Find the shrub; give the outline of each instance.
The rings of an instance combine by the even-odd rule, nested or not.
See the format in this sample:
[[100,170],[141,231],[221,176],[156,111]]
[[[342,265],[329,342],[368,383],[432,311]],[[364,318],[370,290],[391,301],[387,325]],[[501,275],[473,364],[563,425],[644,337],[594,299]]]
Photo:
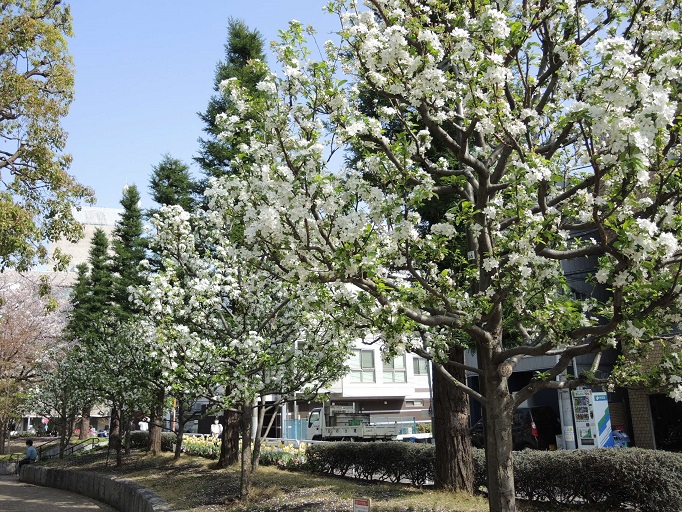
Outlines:
[[[682,510],[682,454],[669,452],[632,448],[612,449],[557,451],[552,452],[529,450],[513,453],[516,494],[520,497],[545,504],[595,504],[598,509],[631,509],[646,512],[669,512]],[[430,445],[394,442],[357,443],[347,442],[311,444],[306,451],[306,468],[313,472],[355,477],[368,480],[410,481],[419,487],[434,478],[435,448]],[[475,487],[480,488],[487,486],[487,474],[484,449],[473,449]]]
[[435,454],[434,447],[430,445],[400,442],[377,442],[365,443],[343,442],[315,444],[309,446],[306,452],[306,468],[314,472],[354,477],[369,480],[385,480],[395,482],[407,479],[419,486],[433,479]]
[[162,432],[161,437],[161,447],[162,451],[174,451],[173,445],[177,442],[177,435],[173,432]]
[[[149,445],[149,431],[130,431],[130,444],[132,449],[136,449],[147,450]],[[171,432],[162,432],[161,439],[161,447],[162,451],[173,451],[173,446],[176,442],[177,437],[175,433]]]
[[426,422],[428,423],[421,423],[417,424],[417,433],[431,433],[432,431],[432,427],[430,422]]
[[[518,496],[534,501],[557,504],[587,503],[610,509],[630,508],[644,512],[664,511],[677,511],[682,509],[682,481],[679,477],[682,472],[682,454],[633,448],[621,449],[601,449],[546,452],[529,450],[514,453],[515,490]],[[485,486],[487,477],[483,450],[475,450],[474,461],[477,486]]]
[[130,445],[132,449],[136,449],[147,450],[149,443],[149,431],[130,431]]

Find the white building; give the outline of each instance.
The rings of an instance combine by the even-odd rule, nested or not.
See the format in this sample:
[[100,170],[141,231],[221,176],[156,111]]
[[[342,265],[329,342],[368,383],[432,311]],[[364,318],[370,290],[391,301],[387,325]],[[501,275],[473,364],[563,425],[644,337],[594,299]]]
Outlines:
[[[351,358],[347,361],[350,371],[345,377],[322,392],[327,394],[332,405],[353,405],[355,411],[369,414],[372,423],[398,423],[402,430],[411,432],[419,424],[431,424],[431,408],[430,368],[428,361],[408,352],[389,361],[382,361],[381,346],[378,344],[368,345],[357,339]],[[281,412],[284,422],[277,422],[277,427],[284,427],[281,437],[305,437],[305,427],[310,411],[322,404],[318,401],[299,401],[284,407]],[[274,432],[273,437],[279,437],[281,432]]]
[[116,224],[123,210],[122,209],[94,207],[84,207],[78,211],[74,211],[74,218],[84,226],[84,237],[76,242],[71,242],[67,240],[61,240],[50,243],[49,251],[51,256],[57,250],[72,257],[67,269],[63,272],[57,273],[61,281],[68,286],[73,284],[77,276],[77,266],[88,261],[91,242],[97,228],[103,230],[110,241]]

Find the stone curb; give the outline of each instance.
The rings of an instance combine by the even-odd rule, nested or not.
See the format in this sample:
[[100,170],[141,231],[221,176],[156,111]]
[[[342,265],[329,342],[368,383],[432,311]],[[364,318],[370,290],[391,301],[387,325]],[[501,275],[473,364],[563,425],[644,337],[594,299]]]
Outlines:
[[16,467],[16,462],[14,461],[11,462],[7,461],[4,461],[0,462],[0,475],[10,475],[14,474]]
[[26,465],[22,469],[19,481],[37,485],[52,487],[83,495],[102,502],[122,512],[174,512],[170,505],[152,491],[132,481],[91,472],[56,468],[50,468],[38,465]]

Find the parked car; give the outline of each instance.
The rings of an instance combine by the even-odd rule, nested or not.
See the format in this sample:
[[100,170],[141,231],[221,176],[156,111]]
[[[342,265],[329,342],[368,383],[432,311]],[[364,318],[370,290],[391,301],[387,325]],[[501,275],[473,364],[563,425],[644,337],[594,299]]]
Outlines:
[[[536,406],[534,407],[520,407],[514,412],[512,428],[512,441],[514,450],[534,449],[547,450],[552,446],[556,447],[556,435],[561,434],[561,425],[558,416],[550,406]],[[473,425],[470,430],[472,445],[478,448],[483,448],[485,439],[483,420],[482,418]]]

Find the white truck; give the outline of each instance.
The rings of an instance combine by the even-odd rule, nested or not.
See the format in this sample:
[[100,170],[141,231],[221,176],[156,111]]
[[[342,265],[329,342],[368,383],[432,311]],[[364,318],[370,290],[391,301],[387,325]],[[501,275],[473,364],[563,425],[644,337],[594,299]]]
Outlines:
[[370,415],[366,413],[356,412],[355,405],[335,405],[325,402],[322,407],[312,409],[309,416],[307,434],[307,438],[313,440],[340,441],[359,441],[394,440],[399,433],[399,427],[396,423],[376,425],[370,423]]

